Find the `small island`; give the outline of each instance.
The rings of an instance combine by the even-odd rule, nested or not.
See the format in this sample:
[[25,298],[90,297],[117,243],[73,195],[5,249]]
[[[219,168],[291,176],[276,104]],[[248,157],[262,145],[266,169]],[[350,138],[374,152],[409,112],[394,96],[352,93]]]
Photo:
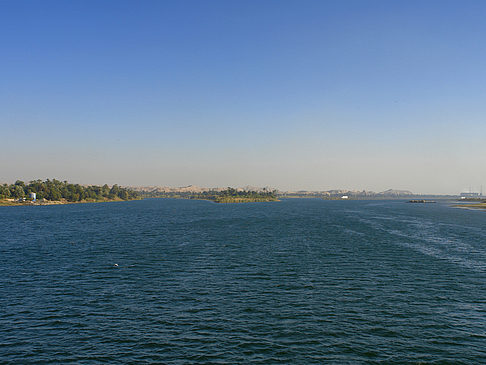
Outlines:
[[264,189],[260,191],[239,189],[229,187],[224,190],[213,190],[197,192],[142,192],[142,197],[163,198],[185,199],[208,200],[217,203],[240,203],[263,202],[271,202],[278,201],[277,192],[273,190]]
[[267,202],[278,201],[275,191],[268,191],[265,189],[262,191],[239,191],[233,188],[228,188],[222,191],[216,192],[212,192],[200,193],[195,195],[190,199],[200,199],[209,200],[213,201],[217,203],[237,203],[260,202]]
[[22,181],[18,180],[13,184],[6,184],[0,185],[0,206],[39,205],[48,205],[78,203],[99,202],[124,201],[140,199],[140,194],[130,189],[121,187],[116,184],[110,187],[106,184],[102,186],[91,185],[87,186],[60,181],[55,179],[48,179],[44,181],[38,180],[30,181],[27,185]]
[[408,203],[427,204],[430,203],[436,203],[435,201],[420,199],[416,200],[409,200]]

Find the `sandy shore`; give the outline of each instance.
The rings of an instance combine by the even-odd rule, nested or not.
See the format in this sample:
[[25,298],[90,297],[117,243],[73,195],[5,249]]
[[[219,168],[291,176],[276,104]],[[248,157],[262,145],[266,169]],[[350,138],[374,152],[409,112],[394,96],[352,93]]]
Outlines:
[[453,206],[459,208],[476,210],[481,209],[486,209],[486,203],[473,203],[469,204],[459,204]]

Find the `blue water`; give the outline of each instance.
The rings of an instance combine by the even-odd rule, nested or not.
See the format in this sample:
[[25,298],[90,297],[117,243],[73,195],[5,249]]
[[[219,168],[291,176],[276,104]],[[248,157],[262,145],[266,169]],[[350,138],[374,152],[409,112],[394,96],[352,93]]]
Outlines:
[[486,212],[456,209],[444,204],[408,204],[402,201],[361,201],[285,200],[281,202],[225,205],[202,201],[151,199],[131,202],[29,207],[0,207],[0,363],[167,363],[368,363],[486,363]]

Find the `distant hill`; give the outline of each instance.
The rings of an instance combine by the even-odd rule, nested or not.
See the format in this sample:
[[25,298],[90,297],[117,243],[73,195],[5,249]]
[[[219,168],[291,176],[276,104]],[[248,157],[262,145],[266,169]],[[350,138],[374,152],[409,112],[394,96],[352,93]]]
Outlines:
[[[428,197],[444,197],[446,196],[431,194],[416,194],[409,190],[389,189],[381,192],[377,192],[365,190],[359,190],[337,189],[315,191],[309,190],[287,191],[277,190],[273,188],[267,187],[244,186],[233,189],[238,192],[260,192],[258,193],[274,192],[279,197],[307,197],[329,199],[339,199],[346,195],[350,199],[398,199]],[[228,187],[202,187],[193,185],[178,187],[156,186],[135,186],[127,187],[132,190],[143,194],[146,196],[170,195],[178,194],[183,195],[208,193],[217,192],[222,192],[228,189]]]
[[[318,196],[336,197],[344,195],[352,197],[358,197],[362,198],[367,197],[408,197],[415,196],[415,194],[407,190],[403,190],[389,189],[385,191],[377,193],[377,192],[362,190],[331,189],[333,190],[321,191],[307,191],[303,190],[297,191],[277,191],[278,195]],[[178,187],[156,186],[141,186],[131,187],[129,188],[135,191],[149,193],[195,193],[218,192],[225,191],[228,187],[202,187],[194,185],[189,185],[187,186]],[[274,191],[275,189],[268,187],[245,186],[245,187],[234,188],[237,191],[252,191],[257,192]]]
[[[177,187],[153,186],[139,186],[131,187],[129,188],[135,191],[149,193],[195,193],[216,192],[220,192],[224,191],[228,189],[228,187],[210,187],[212,188],[205,187],[201,187],[194,185],[187,185],[189,186]],[[276,190],[271,188],[263,187],[265,188],[257,187],[253,187],[248,186],[240,188],[235,188],[236,191],[249,191],[260,192],[271,191]]]
[[188,185],[190,186],[178,187],[153,186],[146,186],[130,187],[135,191],[143,192],[160,193],[199,193],[215,190],[211,188],[206,188],[200,187],[193,185]]
[[331,190],[323,191],[291,191],[279,192],[280,195],[289,196],[299,196],[331,198],[336,198],[344,196],[347,196],[351,198],[399,198],[412,197],[417,195],[412,192],[407,190],[401,190],[389,189],[385,191],[377,193],[376,192],[363,190],[361,191],[356,190],[336,189]]
[[406,190],[400,190],[388,189],[388,190],[375,194],[379,196],[390,197],[399,197],[403,196],[406,197],[416,195],[410,191]]

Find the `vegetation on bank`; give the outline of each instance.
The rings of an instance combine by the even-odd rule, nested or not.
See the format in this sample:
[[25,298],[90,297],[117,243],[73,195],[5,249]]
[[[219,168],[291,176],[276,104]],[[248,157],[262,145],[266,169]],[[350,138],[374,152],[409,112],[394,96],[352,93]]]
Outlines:
[[27,184],[22,181],[18,180],[13,184],[6,184],[0,185],[0,200],[4,200],[2,205],[7,205],[12,202],[25,200],[29,201],[31,193],[35,193],[37,201],[61,201],[70,203],[79,202],[93,202],[104,201],[131,200],[140,198],[139,193],[127,188],[123,188],[115,184],[111,188],[107,185],[99,186],[94,185],[88,186],[84,186],[77,184],[72,184],[65,181],[62,182],[55,179],[51,180],[48,179],[44,181],[40,180],[31,181]]
[[259,202],[263,202],[278,201],[276,191],[272,191],[264,189],[261,191],[238,190],[229,187],[225,190],[221,191],[214,190],[197,193],[191,192],[181,192],[173,193],[169,192],[161,193],[156,193],[152,192],[142,193],[142,196],[147,197],[167,198],[190,199],[209,200],[218,203],[236,203]]

